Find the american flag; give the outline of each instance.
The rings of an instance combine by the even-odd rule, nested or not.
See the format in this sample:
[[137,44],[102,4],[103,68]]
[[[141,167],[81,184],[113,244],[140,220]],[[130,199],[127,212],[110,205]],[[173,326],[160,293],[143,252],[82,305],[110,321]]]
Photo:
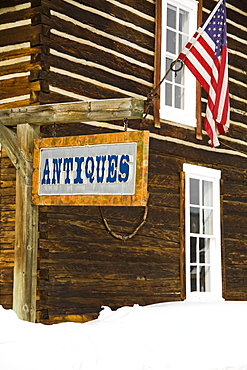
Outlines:
[[228,80],[228,56],[227,47],[226,24],[226,7],[225,0],[220,0],[203,24],[199,28],[180,54],[178,58],[184,62],[197,79],[208,94],[208,101],[204,123],[204,127],[207,132],[210,139],[211,146],[215,147],[219,145],[218,135],[226,133],[229,129],[230,122],[229,115],[230,110]]

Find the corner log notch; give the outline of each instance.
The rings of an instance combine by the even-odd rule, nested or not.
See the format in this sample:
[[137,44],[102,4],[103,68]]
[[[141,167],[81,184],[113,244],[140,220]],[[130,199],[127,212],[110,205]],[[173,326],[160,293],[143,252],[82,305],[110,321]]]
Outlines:
[[[38,206],[32,205],[31,197],[32,191],[33,151],[33,139],[39,137],[40,125],[94,121],[100,120],[105,121],[131,119],[142,119],[144,110],[144,100],[132,98],[100,100],[66,103],[61,103],[14,108],[5,110],[0,110],[0,142],[15,167],[17,172],[16,183],[16,212],[15,235],[15,253],[14,276],[13,301],[13,308],[19,318],[28,321],[35,322],[36,318],[36,296],[37,272],[38,228]],[[17,136],[11,129],[4,126],[17,127]]]

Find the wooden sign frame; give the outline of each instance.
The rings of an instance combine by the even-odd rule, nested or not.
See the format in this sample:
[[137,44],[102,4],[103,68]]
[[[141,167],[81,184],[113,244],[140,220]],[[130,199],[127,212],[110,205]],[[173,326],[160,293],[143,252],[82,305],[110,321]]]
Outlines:
[[[65,137],[57,137],[38,139],[34,140],[33,174],[32,199],[33,204],[38,205],[81,205],[112,206],[146,206],[147,198],[148,167],[149,145],[149,131],[126,131],[115,133],[90,135]],[[102,144],[113,144],[116,143],[136,143],[136,163],[135,190],[134,194],[57,194],[45,195],[39,194],[40,180],[40,154],[42,149],[47,148],[81,147]]]

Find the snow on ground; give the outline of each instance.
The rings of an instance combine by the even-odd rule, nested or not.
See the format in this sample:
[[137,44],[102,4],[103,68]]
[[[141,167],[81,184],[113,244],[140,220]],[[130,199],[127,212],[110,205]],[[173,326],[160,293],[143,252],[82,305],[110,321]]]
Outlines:
[[72,323],[66,323],[51,325],[35,324],[19,320],[12,310],[5,310],[0,305],[0,370],[167,370],[209,370],[214,369],[223,370],[247,370],[247,302],[226,302],[204,303],[183,301],[185,302],[163,303],[147,306],[123,307],[114,312],[108,307],[104,307],[100,314],[98,319],[84,324]]

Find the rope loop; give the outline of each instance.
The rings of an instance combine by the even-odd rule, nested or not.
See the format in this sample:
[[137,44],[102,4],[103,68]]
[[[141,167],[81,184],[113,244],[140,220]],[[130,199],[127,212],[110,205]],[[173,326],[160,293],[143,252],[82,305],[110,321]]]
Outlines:
[[132,238],[135,234],[136,235],[139,230],[144,224],[146,221],[147,216],[148,212],[148,198],[147,201],[144,212],[142,220],[132,233],[128,234],[120,234],[113,231],[110,227],[106,219],[103,214],[102,208],[100,207],[99,206],[101,216],[106,229],[112,236],[123,241],[125,241]]

